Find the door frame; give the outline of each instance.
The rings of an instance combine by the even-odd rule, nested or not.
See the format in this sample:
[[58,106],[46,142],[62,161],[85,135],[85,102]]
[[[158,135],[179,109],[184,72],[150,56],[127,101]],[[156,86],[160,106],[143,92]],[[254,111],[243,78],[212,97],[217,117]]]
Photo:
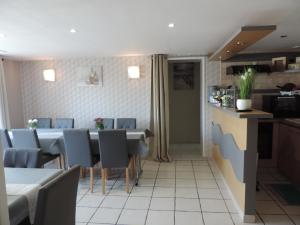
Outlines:
[[205,56],[181,56],[175,57],[169,56],[167,61],[186,61],[190,60],[195,61],[199,61],[200,63],[200,94],[200,123],[200,138],[201,142],[202,154],[204,157],[208,155],[206,147],[206,139],[207,135],[206,126],[206,101],[207,97],[206,84],[206,75],[207,57]]

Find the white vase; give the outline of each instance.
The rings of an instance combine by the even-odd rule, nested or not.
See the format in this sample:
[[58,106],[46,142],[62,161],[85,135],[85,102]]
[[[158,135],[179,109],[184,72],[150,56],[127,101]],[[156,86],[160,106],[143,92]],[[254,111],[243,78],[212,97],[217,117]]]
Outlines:
[[236,106],[238,110],[250,110],[252,107],[252,100],[250,99],[237,99]]

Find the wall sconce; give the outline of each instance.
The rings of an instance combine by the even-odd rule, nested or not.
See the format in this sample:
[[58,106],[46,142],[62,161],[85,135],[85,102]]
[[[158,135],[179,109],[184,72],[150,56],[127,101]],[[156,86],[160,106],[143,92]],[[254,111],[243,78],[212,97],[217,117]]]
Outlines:
[[128,78],[133,79],[139,79],[140,77],[140,70],[139,66],[128,66]]
[[47,81],[54,82],[55,80],[55,70],[53,69],[45,69],[47,70],[43,70],[43,77],[45,81]]

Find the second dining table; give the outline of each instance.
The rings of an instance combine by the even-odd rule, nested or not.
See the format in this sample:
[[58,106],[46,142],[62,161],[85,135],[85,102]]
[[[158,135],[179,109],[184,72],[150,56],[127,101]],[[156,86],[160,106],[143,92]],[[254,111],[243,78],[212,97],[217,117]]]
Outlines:
[[[128,153],[135,156],[136,160],[136,175],[135,182],[137,186],[140,175],[142,171],[141,166],[141,158],[147,157],[149,153],[149,147],[148,138],[152,137],[153,135],[151,131],[147,129],[127,129],[126,131],[127,139]],[[53,154],[60,154],[65,158],[65,149],[63,135],[63,129],[36,129],[41,148],[44,153]],[[99,145],[98,130],[94,129],[90,129],[90,135],[92,150],[93,155],[99,155]],[[13,139],[12,133],[9,132],[11,138]]]

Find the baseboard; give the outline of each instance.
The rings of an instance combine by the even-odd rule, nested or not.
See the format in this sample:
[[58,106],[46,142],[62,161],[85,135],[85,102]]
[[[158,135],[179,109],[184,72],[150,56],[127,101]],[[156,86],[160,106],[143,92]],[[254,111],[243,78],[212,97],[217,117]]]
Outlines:
[[238,213],[244,224],[245,223],[255,223],[256,221],[256,216],[254,215],[248,215],[244,214],[244,213],[240,208],[233,194],[230,189],[228,184],[227,183],[225,178],[219,168],[215,162],[213,158],[211,158],[211,161],[218,170],[222,180],[223,181],[230,196],[230,197],[232,200],[235,207],[238,211]]

